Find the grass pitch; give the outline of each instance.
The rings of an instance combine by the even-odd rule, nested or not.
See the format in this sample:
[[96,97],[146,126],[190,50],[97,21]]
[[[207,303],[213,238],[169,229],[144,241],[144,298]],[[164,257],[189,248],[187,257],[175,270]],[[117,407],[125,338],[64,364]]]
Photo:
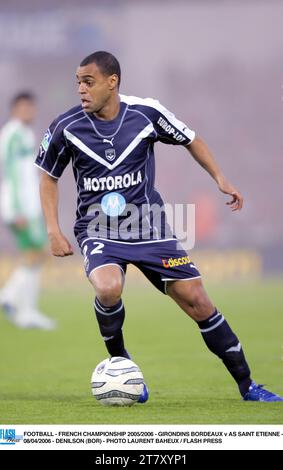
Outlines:
[[[270,404],[245,402],[241,401],[237,388],[219,359],[208,351],[196,326],[172,301],[152,288],[139,289],[128,286],[124,294],[127,318],[124,330],[128,349],[142,370],[150,390],[150,400],[144,405],[121,408],[104,407],[92,397],[90,389],[90,375],[97,363],[107,357],[92,311],[92,291],[85,288],[81,293],[72,291],[68,293],[45,292],[42,297],[42,310],[58,319],[59,329],[53,332],[29,331],[18,330],[7,322],[4,316],[0,315],[1,338],[0,347],[0,422],[6,424],[70,424],[74,423],[107,424],[283,424],[283,405],[279,403]],[[278,280],[239,285],[208,287],[209,294],[239,336],[256,381],[266,384],[273,391],[283,395],[283,316],[282,285]]]

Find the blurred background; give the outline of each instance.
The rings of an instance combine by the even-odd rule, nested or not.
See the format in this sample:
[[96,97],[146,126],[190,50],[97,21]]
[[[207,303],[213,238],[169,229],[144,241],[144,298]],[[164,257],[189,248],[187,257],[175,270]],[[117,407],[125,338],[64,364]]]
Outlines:
[[[156,146],[157,168],[157,187],[167,202],[196,203],[196,244],[192,256],[203,272],[215,280],[248,276],[275,275],[283,272],[283,228],[282,205],[283,187],[282,138],[283,94],[282,63],[283,51],[282,30],[283,4],[281,0],[177,0],[173,1],[96,0],[50,0],[46,2],[39,0],[0,0],[0,97],[1,103],[0,126],[8,119],[10,98],[21,89],[32,89],[39,98],[39,108],[36,130],[38,144],[53,118],[78,103],[75,70],[81,60],[94,50],[108,50],[118,57],[122,68],[121,94],[156,98],[205,139],[229,179],[244,194],[245,204],[241,213],[232,213],[225,204],[227,198],[220,193],[212,180],[189,156],[185,149],[160,144]],[[63,230],[76,246],[73,234],[76,200],[75,187],[70,167],[61,178],[60,217]],[[15,248],[8,231],[0,221],[0,284],[8,271]],[[81,259],[53,261],[48,268],[55,271],[45,277],[55,282],[57,269],[69,271],[70,263],[77,263],[78,276],[82,275]]]

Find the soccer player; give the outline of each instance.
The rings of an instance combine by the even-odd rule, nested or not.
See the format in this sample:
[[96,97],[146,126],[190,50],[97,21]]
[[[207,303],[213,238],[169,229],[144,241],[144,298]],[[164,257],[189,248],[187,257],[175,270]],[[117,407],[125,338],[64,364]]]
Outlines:
[[[61,231],[58,219],[58,195],[57,182],[71,159],[78,193],[77,218],[74,229],[84,260],[86,273],[96,292],[94,307],[100,330],[110,355],[129,357],[124,345],[122,330],[125,314],[125,310],[121,297],[127,264],[131,263],[138,267],[160,291],[167,294],[195,321],[208,348],[221,359],[236,382],[244,400],[263,401],[283,401],[281,397],[264,389],[253,381],[240,342],[221,313],[214,306],[204,289],[199,272],[168,228],[165,215],[161,216],[162,223],[156,223],[158,208],[164,208],[164,202],[154,186],[154,143],[160,141],[167,144],[182,145],[215,181],[219,190],[232,197],[228,203],[233,211],[241,210],[243,203],[243,197],[225,178],[204,141],[157,101],[149,98],[145,99],[119,94],[121,74],[119,63],[113,55],[100,50],[88,56],[81,62],[76,74],[81,104],[73,108],[56,118],[47,130],[35,164],[43,170],[40,189],[52,254],[61,257],[72,255],[73,250],[68,240]],[[147,388],[144,384],[144,391],[140,398],[140,403],[148,399]],[[130,221],[126,219],[129,211],[131,215]]]
[[20,254],[20,263],[6,283],[0,291],[0,304],[6,314],[7,319],[20,328],[36,328],[49,330],[55,327],[54,321],[40,313],[37,305],[38,301],[40,277],[43,261],[46,256],[46,247],[47,238],[41,214],[40,200],[38,188],[38,172],[34,165],[35,151],[35,138],[31,126],[35,117],[36,109],[35,96],[30,92],[21,92],[14,97],[11,104],[11,118],[3,127],[0,134],[0,154],[2,175],[1,198],[1,211],[3,220],[15,238]]

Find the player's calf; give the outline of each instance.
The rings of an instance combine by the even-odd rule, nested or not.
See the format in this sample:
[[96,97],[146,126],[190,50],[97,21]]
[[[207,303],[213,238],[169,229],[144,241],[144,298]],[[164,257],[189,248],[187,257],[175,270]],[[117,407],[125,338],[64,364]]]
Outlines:
[[123,356],[127,357],[124,345],[122,330],[123,325],[125,316],[125,311],[123,303],[121,299],[118,302],[118,303],[110,307],[107,307],[101,303],[97,297],[96,298],[94,304],[95,312],[101,334],[105,342],[105,345],[111,357],[112,356]]
[[215,309],[208,296],[204,288],[200,279],[193,279],[186,281],[176,281],[168,283],[167,292],[185,312],[188,315],[197,322],[200,321],[205,320],[211,316]]
[[94,303],[94,308],[100,331],[110,356],[127,356],[124,345],[122,330],[125,316],[125,309],[121,297],[123,286],[123,280],[121,271],[119,267],[115,265],[106,265],[94,270],[90,275],[89,279],[96,291],[97,296]]
[[247,393],[251,384],[250,370],[245,358],[243,350],[238,338],[232,330],[222,314],[216,309],[212,315],[207,319],[198,323],[202,336],[208,348],[221,359],[228,370],[237,383],[241,394],[243,396]]
[[230,327],[222,314],[213,306],[206,293],[200,280],[195,280],[174,282],[167,291],[189,316],[190,316],[197,322],[203,338],[208,348],[221,359],[226,367],[237,383],[242,397],[247,393],[251,384],[250,370],[245,358],[241,345],[237,337]]

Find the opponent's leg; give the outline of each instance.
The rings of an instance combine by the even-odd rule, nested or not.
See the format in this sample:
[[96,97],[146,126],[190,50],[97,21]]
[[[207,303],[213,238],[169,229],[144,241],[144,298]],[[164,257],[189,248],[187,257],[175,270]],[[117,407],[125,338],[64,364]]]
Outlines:
[[25,252],[24,254],[26,270],[27,274],[25,282],[25,287],[21,296],[21,305],[18,310],[18,317],[24,328],[36,328],[48,330],[53,330],[56,326],[56,322],[54,319],[50,318],[41,312],[38,304],[39,298],[41,277],[44,264],[47,254],[44,248],[39,249],[31,249]]
[[40,287],[40,280],[43,264],[47,256],[46,247],[46,233],[42,219],[38,218],[26,220],[25,225],[20,227],[15,224],[10,224],[9,227],[15,238],[19,252],[19,266],[12,275],[0,293],[0,302],[9,320],[17,326],[21,328],[36,328],[48,330],[54,329],[56,325],[54,320],[47,317],[38,310],[38,299]]
[[105,345],[110,355],[115,356],[130,357],[125,349],[123,337],[122,328],[125,316],[125,309],[121,298],[123,287],[123,273],[121,269],[118,265],[107,265],[96,269],[91,272],[89,279],[96,292],[96,296],[94,304],[95,313],[97,318],[101,334],[105,342]]
[[1,291],[0,298],[0,303],[6,314],[7,319],[13,323],[17,327],[26,329],[35,328],[49,330],[54,329],[56,325],[55,321],[42,314],[38,309],[38,299],[40,287],[40,278],[44,260],[46,256],[45,250],[36,250],[30,249],[22,252],[20,264],[16,269]]

